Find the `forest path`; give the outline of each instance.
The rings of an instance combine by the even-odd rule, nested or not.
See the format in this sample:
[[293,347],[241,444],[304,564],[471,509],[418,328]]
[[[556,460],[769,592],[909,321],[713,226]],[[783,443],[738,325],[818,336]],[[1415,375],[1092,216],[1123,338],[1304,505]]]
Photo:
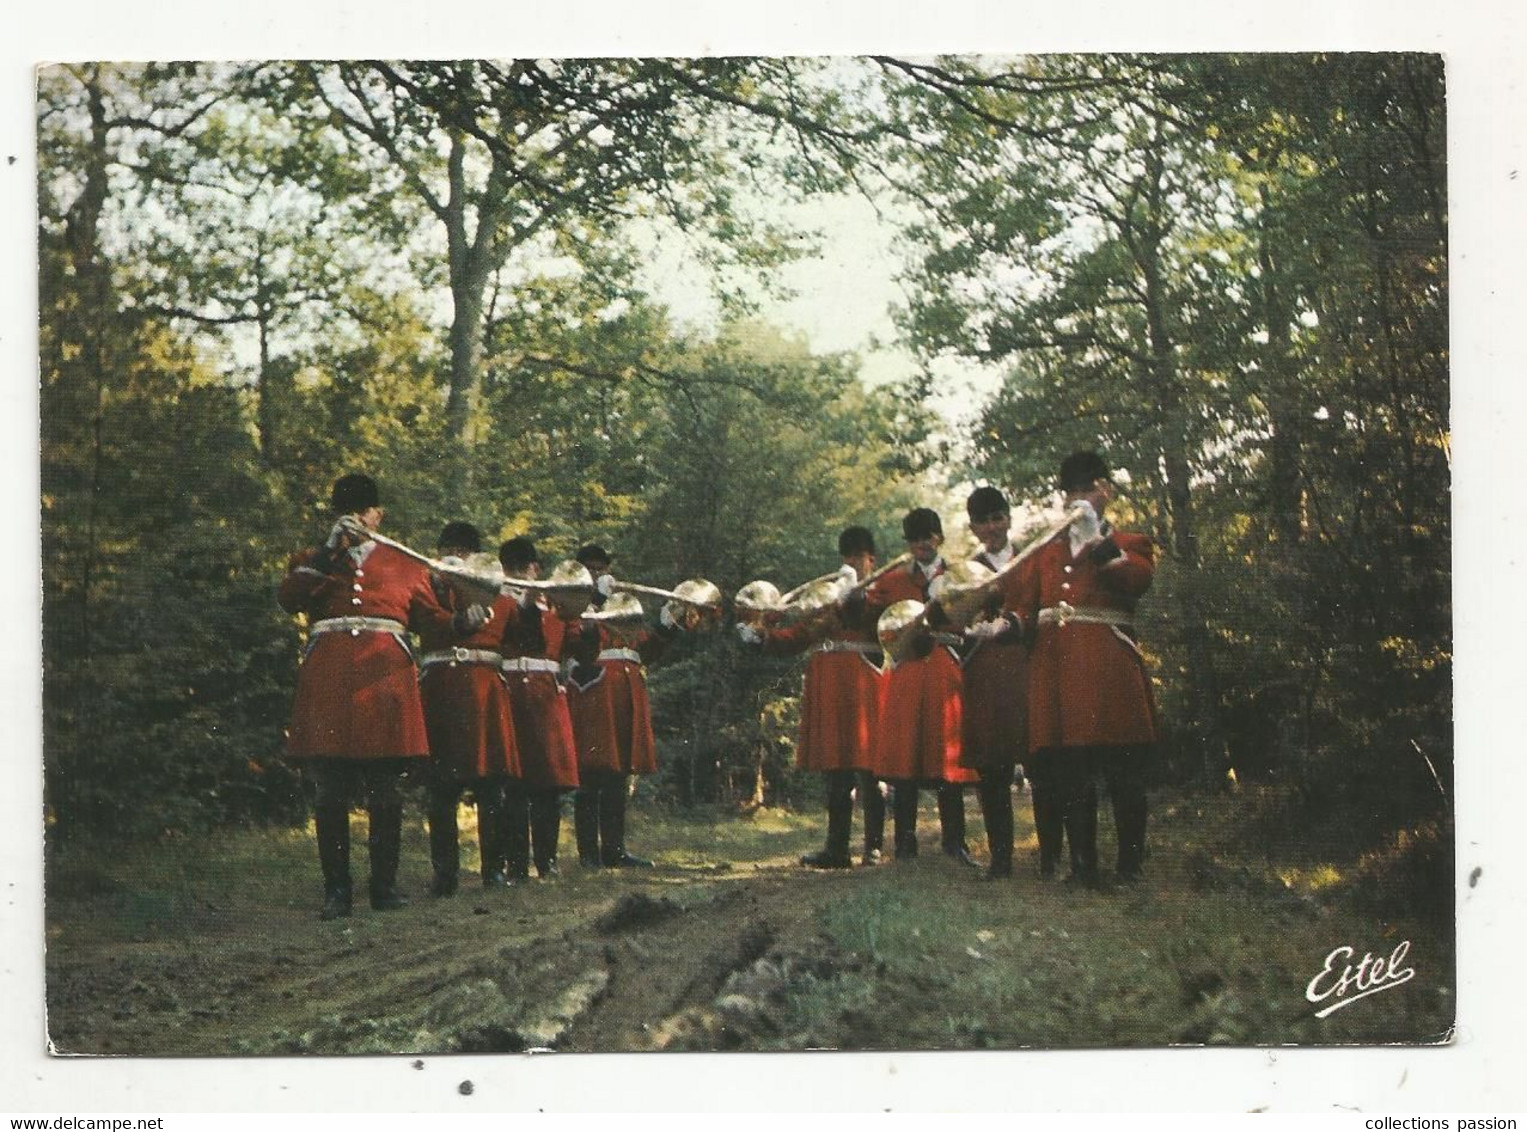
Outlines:
[[[466,871],[461,893],[443,900],[418,895],[405,910],[377,914],[360,901],[351,919],[320,923],[307,835],[246,833],[227,857],[177,851],[110,868],[61,863],[50,872],[48,974],[49,1035],[58,1052],[172,1055],[767,1049],[933,1049],[1444,1041],[1452,1021],[1452,924],[1430,913],[1397,917],[1359,910],[1350,888],[1329,884],[1335,870],[1253,868],[1204,849],[1205,809],[1193,803],[1166,807],[1153,827],[1153,854],[1145,883],[1088,891],[1034,875],[1032,833],[1022,819],[1016,877],[995,883],[937,851],[937,822],[930,810],[918,859],[828,873],[804,869],[794,859],[820,836],[813,817],[727,818],[710,827],[673,818],[649,822],[641,843],[660,859],[654,869],[590,870],[564,863],[561,877],[485,892]],[[1305,990],[1338,946],[1390,957],[1403,941],[1415,979],[1317,1020]],[[404,882],[428,875],[421,836],[410,831]]]

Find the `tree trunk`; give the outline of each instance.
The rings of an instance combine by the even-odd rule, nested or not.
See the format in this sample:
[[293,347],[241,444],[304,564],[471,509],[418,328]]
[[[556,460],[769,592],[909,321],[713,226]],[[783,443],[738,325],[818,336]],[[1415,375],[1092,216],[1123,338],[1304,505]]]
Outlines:
[[[1302,560],[1305,530],[1305,504],[1301,466],[1304,407],[1299,403],[1297,366],[1290,347],[1294,305],[1280,275],[1282,264],[1274,248],[1274,205],[1266,184],[1260,188],[1262,211],[1258,233],[1262,315],[1268,338],[1261,365],[1267,381],[1262,393],[1272,433],[1268,448],[1266,511],[1270,517],[1269,535],[1273,546],[1266,551],[1276,570],[1277,597],[1286,603],[1291,618],[1287,633],[1296,656],[1304,654],[1300,644],[1306,617],[1307,578]],[[1301,765],[1310,755],[1301,705],[1314,681],[1306,665],[1287,686],[1273,691],[1274,732],[1272,758],[1276,766],[1287,770]]]
[[1173,356],[1171,336],[1166,323],[1166,292],[1159,256],[1160,227],[1144,235],[1138,258],[1145,285],[1145,302],[1150,352],[1150,371],[1163,412],[1162,447],[1172,539],[1171,553],[1182,581],[1175,589],[1188,666],[1190,698],[1194,706],[1194,730],[1200,764],[1208,781],[1223,781],[1230,768],[1227,749],[1219,722],[1219,694],[1208,627],[1194,580],[1201,565],[1192,503],[1190,466],[1183,417],[1183,399]]
[[85,83],[90,121],[90,140],[84,164],[84,184],[79,197],[70,210],[67,225],[69,251],[84,300],[75,325],[80,346],[76,374],[93,385],[95,404],[91,430],[90,487],[86,508],[86,532],[81,569],[79,624],[79,657],[88,666],[92,652],[91,596],[98,553],[97,531],[102,484],[106,375],[109,360],[104,331],[110,302],[109,274],[98,245],[98,225],[108,193],[108,122],[98,70],[92,69]]
[[[482,370],[485,291],[489,277],[484,249],[470,240],[466,228],[465,144],[459,135],[452,137],[449,167],[451,194],[446,206],[444,220],[447,231],[449,271],[454,317],[449,331],[450,375],[446,414],[451,447],[447,468],[446,503],[455,511],[468,506],[472,494],[477,414]],[[478,216],[479,238],[483,235],[484,216]]]

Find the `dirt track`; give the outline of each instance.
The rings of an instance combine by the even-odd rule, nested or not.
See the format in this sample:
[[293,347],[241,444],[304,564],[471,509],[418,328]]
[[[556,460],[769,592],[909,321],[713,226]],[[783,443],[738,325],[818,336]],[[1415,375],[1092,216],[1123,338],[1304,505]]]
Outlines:
[[744,1043],[745,1032],[729,1033],[715,1006],[727,981],[772,953],[775,963],[851,964],[814,931],[815,911],[849,875],[806,875],[780,866],[721,872],[670,868],[586,875],[494,893],[469,888],[449,900],[417,899],[410,908],[383,916],[360,907],[350,920],[320,924],[307,907],[267,917],[257,934],[215,930],[194,938],[95,945],[55,943],[49,954],[50,1035],[59,1052],[171,1055],[321,1052],[327,1053],[722,1048]]
[[[1445,1040],[1453,1015],[1450,923],[1361,912],[1337,894],[1298,890],[1264,868],[1222,862],[1185,844],[1206,817],[1200,808],[1166,807],[1146,885],[1093,894],[1032,875],[1032,836],[1021,821],[1017,877],[995,885],[939,853],[933,821],[918,860],[821,874],[793,863],[821,834],[798,817],[673,824],[649,831],[661,863],[651,870],[585,870],[572,863],[560,878],[488,893],[470,883],[453,899],[415,898],[409,908],[380,915],[361,904],[351,919],[320,923],[310,834],[245,834],[224,847],[227,857],[152,847],[119,862],[85,854],[49,868],[47,979],[50,1039],[62,1054],[201,1055],[764,1049],[926,1049],[1197,1044],[1257,1044]],[[1390,950],[1405,939],[1419,973],[1411,987],[1317,1022],[1303,993],[1333,945]],[[421,831],[413,833],[403,877],[417,893],[428,870]]]

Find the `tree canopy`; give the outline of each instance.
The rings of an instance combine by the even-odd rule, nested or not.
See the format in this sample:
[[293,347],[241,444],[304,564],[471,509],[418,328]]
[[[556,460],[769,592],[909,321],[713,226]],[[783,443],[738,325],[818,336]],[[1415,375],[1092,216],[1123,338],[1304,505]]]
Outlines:
[[[1097,447],[1129,481],[1119,520],[1154,535],[1164,558],[1143,628],[1168,729],[1165,765],[1179,779],[1281,777],[1319,806],[1339,796],[1370,801],[1379,824],[1432,812],[1451,787],[1451,629],[1444,96],[1438,57],[1393,54],[395,62],[73,65],[44,69],[38,98],[45,704],[48,803],[59,828],[130,832],[299,815],[299,784],[279,753],[300,641],[269,597],[288,553],[316,537],[329,481],[359,468],[383,481],[392,534],[427,548],[444,520],[470,518],[494,538],[529,533],[553,556],[595,539],[617,547],[622,575],[665,585],[701,574],[730,591],[758,576],[792,584],[831,566],[837,529],[865,522],[892,551],[902,510],[946,498],[946,484],[985,479],[1037,508],[1049,501],[1060,456]],[[865,192],[903,229],[902,347],[929,367],[920,381],[868,387],[853,356],[822,354],[756,315],[782,264],[814,255],[813,235],[790,226],[786,202]],[[788,664],[746,658],[722,636],[689,642],[653,685],[674,790],[683,797],[780,790],[795,680]],[[722,301],[717,326],[687,326],[646,268],[652,243],[682,242]],[[952,357],[999,375],[966,436],[933,415],[935,366]]]

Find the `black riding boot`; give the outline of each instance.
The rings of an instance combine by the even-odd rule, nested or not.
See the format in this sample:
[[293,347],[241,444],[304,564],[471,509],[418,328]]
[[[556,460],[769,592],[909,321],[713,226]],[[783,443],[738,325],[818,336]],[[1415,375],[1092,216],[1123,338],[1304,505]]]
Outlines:
[[939,787],[937,797],[941,829],[941,846],[944,853],[962,863],[973,868],[979,867],[969,853],[966,843],[966,830],[965,809],[963,789],[958,785],[946,783]]
[[871,773],[865,772],[858,775],[858,788],[863,816],[864,836],[863,864],[879,864],[882,855],[885,818],[885,800],[881,792],[879,782]]
[[1064,813],[1066,836],[1070,844],[1071,881],[1089,887],[1096,887],[1099,882],[1097,851],[1097,813],[1098,799],[1096,787],[1089,780],[1079,794],[1073,794],[1067,800]]
[[531,791],[529,803],[530,831],[533,858],[538,875],[545,880],[557,875],[557,852],[561,819],[560,797],[555,788]]
[[1143,866],[1147,818],[1146,771],[1149,749],[1125,746],[1102,748],[1095,753],[1095,760],[1106,780],[1111,801],[1117,840],[1117,876],[1127,882],[1139,879]]
[[[459,836],[457,815],[459,788],[453,784],[432,784],[429,790],[429,807],[428,818],[430,851],[433,876],[429,892],[432,896],[443,897],[454,895],[458,888],[459,864]],[[481,807],[479,807],[479,820],[481,823]]]
[[979,795],[991,860],[987,875],[993,879],[1009,877],[1012,872],[1014,825],[1011,785],[1013,778],[1013,764],[1006,763],[981,769]]
[[851,834],[853,771],[832,771],[827,773],[827,809],[828,823],[825,849],[801,857],[801,864],[814,868],[841,869],[850,867],[849,843]]
[[502,808],[498,849],[506,862],[508,880],[512,882],[528,880],[530,855],[529,814],[529,794],[519,781],[512,781],[506,786]]
[[894,784],[893,812],[895,856],[898,860],[914,858],[918,851],[916,832],[919,788],[914,781],[902,780]]
[[1065,754],[1052,748],[1036,754],[1025,768],[1028,772],[1034,822],[1039,846],[1039,869],[1041,878],[1048,879],[1055,875],[1065,844],[1064,808],[1062,804],[1056,760]]
[[575,792],[573,802],[575,833],[580,865],[589,868],[601,867],[600,838],[600,793],[594,785],[587,783]]
[[344,804],[321,804],[315,808],[315,831],[324,885],[324,900],[321,917],[324,921],[350,916],[352,909],[352,888],[350,872],[350,846],[349,807]]
[[652,867],[652,861],[631,855],[625,846],[626,826],[627,793],[625,775],[619,775],[605,785],[601,792],[599,803],[600,836],[603,848],[602,862],[606,867],[629,868]]
[[479,832],[480,872],[484,888],[498,888],[507,885],[503,839],[505,822],[504,815],[504,788],[501,780],[488,780],[479,784],[476,800]]
[[396,881],[400,855],[402,810],[402,803],[387,803],[370,807],[368,839],[370,862],[369,896],[372,909],[382,911],[396,910],[406,906],[408,901],[398,892]]

